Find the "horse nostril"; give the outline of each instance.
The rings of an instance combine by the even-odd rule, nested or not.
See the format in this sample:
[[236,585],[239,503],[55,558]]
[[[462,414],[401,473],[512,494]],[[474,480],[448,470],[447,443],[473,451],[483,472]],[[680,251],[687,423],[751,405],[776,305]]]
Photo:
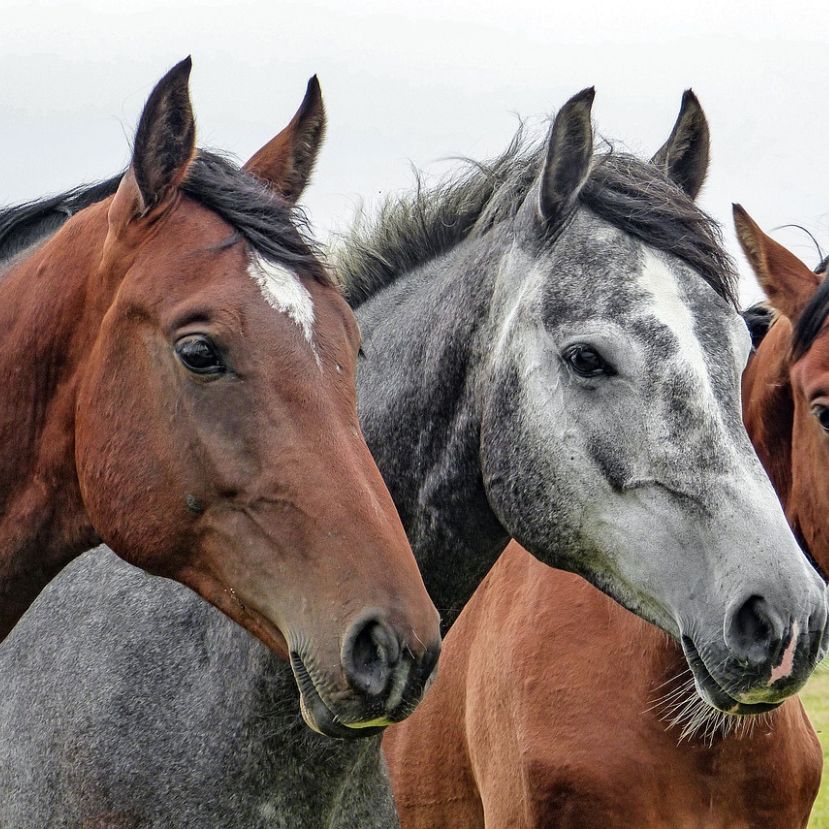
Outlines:
[[778,615],[762,596],[752,595],[741,604],[733,613],[725,631],[726,642],[738,657],[756,666],[763,665],[774,658],[781,644],[783,632],[783,625]]
[[808,632],[810,644],[810,649],[809,651],[811,664],[815,664],[823,659],[826,654],[829,641],[829,626],[827,626],[827,611],[826,602],[810,617],[808,625]]
[[355,689],[372,696],[378,696],[386,690],[392,673],[400,658],[400,645],[392,630],[382,621],[373,618],[357,623],[347,635],[343,648],[343,666],[349,682]]
[[429,647],[424,653],[419,666],[421,676],[426,680],[432,675],[437,665],[441,650],[441,643],[440,641]]

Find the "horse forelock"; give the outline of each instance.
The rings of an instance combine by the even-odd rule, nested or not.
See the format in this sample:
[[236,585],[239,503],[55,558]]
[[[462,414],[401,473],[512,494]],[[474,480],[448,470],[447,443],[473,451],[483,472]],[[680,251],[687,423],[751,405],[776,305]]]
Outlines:
[[[813,296],[794,323],[792,341],[792,354],[795,359],[799,359],[811,348],[818,336],[824,328],[829,314],[829,279],[824,278]],[[821,265],[825,271],[825,261]],[[824,271],[816,269],[817,274]]]
[[[479,238],[500,224],[519,217],[522,205],[536,184],[546,150],[546,141],[527,142],[522,124],[503,154],[488,162],[466,160],[463,169],[434,187],[426,188],[418,175],[413,194],[386,200],[371,226],[361,216],[335,252],[337,271],[348,300],[355,307],[399,278],[403,274],[445,253],[467,239]],[[656,166],[609,147],[595,155],[589,179],[581,191],[576,207],[583,207],[628,234],[657,249],[670,252],[691,266],[716,292],[736,307],[737,271],[724,248],[719,226]]]
[[272,263],[305,268],[317,280],[326,284],[330,282],[328,273],[321,263],[322,257],[320,249],[311,239],[306,215],[302,209],[290,204],[276,192],[259,179],[239,168],[235,163],[216,153],[201,150],[191,164],[180,189],[189,197],[216,213],[245,238],[256,252]]

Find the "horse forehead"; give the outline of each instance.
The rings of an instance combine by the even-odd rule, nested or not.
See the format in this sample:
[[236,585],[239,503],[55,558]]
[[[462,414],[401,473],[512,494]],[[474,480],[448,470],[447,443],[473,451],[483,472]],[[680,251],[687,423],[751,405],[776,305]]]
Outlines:
[[313,299],[309,290],[302,282],[297,272],[283,264],[268,260],[257,254],[251,254],[248,266],[248,274],[258,288],[261,295],[267,304],[275,310],[288,316],[300,329],[307,342],[314,348],[314,336],[315,312]]
[[[792,368],[792,377],[797,387],[809,397],[818,387],[825,387],[829,373],[829,328],[824,328],[817,336],[804,355],[795,362]],[[789,346],[789,337],[783,340],[784,348]]]
[[[621,275],[631,275],[639,268],[641,243],[635,238],[616,227],[585,210],[580,210],[575,215],[569,226],[555,245],[553,253],[555,263],[569,263],[579,275],[591,274],[595,278],[608,271]],[[611,290],[614,285],[608,284],[606,289]]]
[[636,277],[636,284],[640,294],[639,310],[658,327],[669,331],[676,346],[675,359],[684,364],[696,375],[710,382],[714,365],[714,361],[721,360],[729,361],[746,355],[749,344],[747,331],[736,313],[730,313],[723,303],[718,302],[713,290],[687,266],[680,263],[671,263],[668,258],[645,247],[642,259],[642,267]]
[[[268,259],[250,246],[246,254],[245,268],[247,275],[255,284],[261,297],[274,310],[285,315],[297,325],[306,341],[311,347],[319,364],[314,341],[315,312],[313,298],[297,272],[287,265]],[[191,237],[205,240],[200,244],[194,243],[210,257],[236,248],[237,243],[241,240],[239,232],[224,219],[202,205],[196,204],[188,199],[183,199],[170,219],[168,230],[175,235],[183,235],[185,227]],[[224,269],[220,267],[217,274],[224,274]]]
[[544,275],[538,280],[548,312],[557,319],[577,319],[586,315],[619,319],[628,314],[637,297],[636,279],[642,268],[642,245],[640,241],[586,211],[579,211],[561,237],[550,251],[548,259],[532,270]]

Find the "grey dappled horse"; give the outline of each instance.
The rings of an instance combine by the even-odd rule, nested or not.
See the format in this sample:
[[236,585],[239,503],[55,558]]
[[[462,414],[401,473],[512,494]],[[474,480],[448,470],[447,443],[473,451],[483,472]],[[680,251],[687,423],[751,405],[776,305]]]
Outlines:
[[[432,597],[450,621],[512,535],[544,561],[578,571],[627,606],[681,640],[701,696],[718,709],[746,714],[767,710],[801,686],[823,651],[826,610],[823,585],[800,553],[741,425],[738,382],[750,343],[733,303],[734,275],[713,223],[692,203],[707,167],[707,130],[696,100],[687,95],[672,135],[650,165],[620,153],[594,154],[589,89],[564,105],[544,146],[526,150],[518,140],[499,158],[436,190],[390,204],[372,230],[354,234],[339,262],[347,294],[361,321],[365,353],[359,377],[361,424],[399,509]],[[376,737],[356,742],[326,742],[301,727],[292,672],[240,629],[176,585],[139,574],[103,551],[78,560],[52,584],[0,650],[0,824],[22,829],[65,826],[310,828],[395,827],[396,819]]]

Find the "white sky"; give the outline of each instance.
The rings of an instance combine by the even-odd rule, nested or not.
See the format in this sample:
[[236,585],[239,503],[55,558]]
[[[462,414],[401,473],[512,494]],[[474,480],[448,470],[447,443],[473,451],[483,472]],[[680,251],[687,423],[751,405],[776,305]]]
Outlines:
[[[595,2],[434,0],[301,0],[2,0],[0,51],[0,202],[13,203],[111,175],[127,163],[129,137],[149,90],[171,65],[189,53],[193,56],[192,90],[201,145],[228,150],[245,159],[285,124],[299,105],[308,76],[319,74],[329,116],[329,130],[314,182],[304,200],[320,237],[347,224],[361,198],[371,207],[378,195],[410,187],[410,163],[440,172],[439,160],[461,154],[483,159],[502,150],[516,127],[515,113],[536,118],[550,114],[583,86],[597,86],[594,119],[600,133],[639,153],[650,154],[668,137],[684,87],[693,86],[711,123],[713,156],[702,205],[724,223],[731,249],[736,253],[730,215],[730,202],[739,200],[767,230],[792,221],[806,226],[829,249],[829,201],[826,197],[829,124],[829,3],[725,0]],[[781,230],[774,235],[814,266],[818,253],[800,231]],[[745,300],[759,295],[741,259]]]

